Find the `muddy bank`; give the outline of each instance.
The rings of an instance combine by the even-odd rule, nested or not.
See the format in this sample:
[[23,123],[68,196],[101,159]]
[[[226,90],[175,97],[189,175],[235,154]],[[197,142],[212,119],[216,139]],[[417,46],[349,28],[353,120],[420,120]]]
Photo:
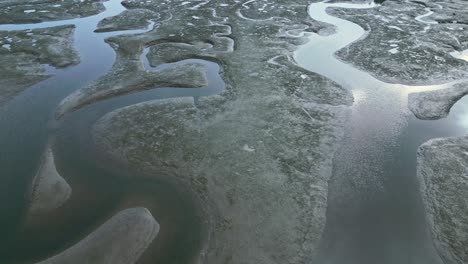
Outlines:
[[[191,99],[155,101],[133,105],[108,113],[93,128],[94,142],[103,155],[132,169],[145,171],[145,180],[177,181],[191,191],[200,205],[206,233],[202,240],[192,241],[190,245],[202,245],[202,251],[193,259],[193,263],[248,262],[254,259],[258,263],[304,263],[313,258],[324,228],[327,199],[327,186],[331,173],[331,160],[342,137],[342,126],[353,98],[340,87],[327,79],[299,68],[292,61],[291,56],[296,47],[308,40],[303,35],[294,33],[300,28],[310,32],[324,29],[324,25],[310,20],[305,12],[308,3],[304,1],[276,3],[284,8],[276,9],[275,17],[256,20],[248,18],[256,12],[261,17],[265,12],[249,6],[257,3],[236,4],[230,3],[192,3],[176,2],[157,6],[153,3],[125,1],[124,5],[131,9],[145,9],[160,12],[161,21],[157,29],[141,35],[112,37],[108,41],[118,54],[116,65],[122,65],[122,72],[126,72],[131,64],[139,63],[144,50],[148,50],[147,57],[152,67],[194,58],[217,62],[221,68],[220,73],[226,83],[226,91],[220,95]],[[146,256],[165,241],[156,241],[143,256],[145,263],[150,261]],[[117,84],[122,79],[112,70],[108,76],[115,76]],[[87,89],[86,97],[92,98],[95,91]],[[158,255],[150,260],[157,261]]]
[[[63,246],[77,243],[108,215],[129,206],[145,206],[155,214],[162,227],[161,233],[142,256],[140,263],[167,263],[190,262],[219,263],[225,261],[248,262],[254,259],[259,263],[304,263],[313,257],[324,228],[328,180],[331,175],[331,160],[342,136],[342,124],[352,100],[352,96],[333,82],[296,66],[291,59],[292,51],[307,40],[300,31],[326,31],[326,25],[309,20],[306,13],[307,1],[280,3],[283,7],[274,18],[256,21],[247,17],[252,14],[250,4],[173,2],[162,5],[127,1],[125,5],[131,9],[148,10],[140,12],[129,11],[139,26],[160,18],[158,28],[143,34],[113,37],[106,40],[117,53],[116,61],[110,72],[65,99],[58,110],[59,115],[67,113],[59,126],[64,134],[58,138],[60,170],[75,193],[66,204],[53,212],[53,223],[43,217],[29,223],[17,235],[14,248],[18,253],[23,248],[34,248],[24,259],[28,261],[36,256],[50,257],[50,252],[65,250]],[[222,76],[226,83],[213,82],[221,87],[213,90],[212,94],[226,89],[223,95],[177,101],[143,103],[113,111],[112,99],[125,105],[125,99],[156,87],[199,88],[212,85],[214,71]],[[100,25],[112,25],[111,30],[126,29],[132,22],[123,14]],[[93,129],[94,140],[86,139],[88,129],[104,109],[111,111]],[[113,169],[100,165],[89,152],[94,143],[102,160],[115,165]],[[62,223],[77,224],[74,228],[56,229]],[[177,201],[182,197],[191,197],[193,202]],[[193,63],[193,58],[206,62],[201,64]],[[114,168],[127,168],[126,173]],[[11,256],[12,261],[23,257]]]
[[[340,137],[339,125],[334,119],[343,119],[344,109],[323,106],[303,107],[278,96],[262,97],[262,104],[255,99],[227,104],[229,111],[220,111],[222,98],[200,100],[195,108],[191,100],[146,103],[128,107],[106,115],[95,127],[95,139],[99,147],[110,154],[113,158],[141,170],[149,171],[156,178],[173,178],[190,187],[201,201],[210,233],[210,238],[204,250],[205,263],[217,263],[222,260],[244,256],[246,260],[254,258],[261,263],[270,263],[284,255],[289,259],[302,251],[294,260],[301,264],[304,258],[311,258],[314,252],[310,249],[317,246],[325,220],[327,173],[330,163],[323,159],[323,153],[333,153],[333,148],[328,144],[335,144]],[[281,124],[288,124],[289,129],[283,129]],[[310,172],[315,166],[321,170]],[[256,251],[247,250],[256,246]],[[311,143],[315,148],[308,148]]]
[[100,264],[134,264],[159,232],[159,226],[149,211],[145,208],[132,208],[121,211],[110,219],[80,242],[61,253],[46,260],[36,263],[39,264],[72,264],[77,263]]
[[118,96],[151,89],[167,87],[194,88],[200,88],[207,85],[208,80],[204,72],[205,68],[203,64],[191,63],[175,65],[155,72],[150,72],[144,69],[142,62],[138,60],[118,59],[118,61],[109,73],[90,85],[82,88],[70,95],[58,105],[56,116],[59,118],[68,112],[96,102]]
[[[364,10],[352,9],[330,9],[329,12],[335,16],[354,22],[370,32],[364,41],[360,41],[338,52],[337,56],[342,60],[351,63],[360,69],[370,73],[377,78],[390,83],[399,83],[410,84],[434,82],[445,82],[467,77],[468,62],[451,57],[450,52],[468,49],[468,28],[466,15],[468,11],[466,5],[462,0],[455,1],[435,3],[419,1],[415,2],[408,2],[386,1],[376,8]],[[450,18],[449,20],[441,18]]]
[[445,263],[468,263],[468,251],[466,246],[468,242],[468,197],[468,137],[461,138],[453,138],[437,139],[431,140],[420,147],[418,151],[418,177],[422,194],[426,207],[428,220],[434,243],[440,255],[443,259]]
[[453,105],[459,100],[468,94],[468,83],[460,83],[462,84],[457,84],[450,88],[439,90],[409,94],[408,100],[408,104],[409,108],[417,118],[424,120],[435,120],[447,117]]
[[70,197],[72,193],[72,189],[66,181],[57,171],[52,150],[49,145],[47,146],[42,158],[40,167],[33,181],[32,186],[29,209],[28,212],[30,218],[37,214],[45,214],[58,208],[66,202]]
[[0,31],[0,105],[11,99],[22,91],[35,84],[50,77],[53,74],[47,69],[52,68],[64,68],[73,65],[77,65],[80,61],[79,55],[73,46],[73,35],[75,31],[75,27],[71,25],[40,29],[16,31]]
[[121,30],[126,30],[145,29],[150,24],[150,20],[155,20],[159,17],[158,13],[149,10],[143,9],[135,9],[131,10],[126,10],[120,14],[116,16],[106,18],[100,21],[95,32],[107,32]]
[[85,0],[81,1],[69,0],[56,1],[52,0],[28,1],[20,0],[9,0],[0,2],[0,24],[38,23],[40,22],[62,20],[81,17],[87,17],[102,12],[104,7],[101,0]]

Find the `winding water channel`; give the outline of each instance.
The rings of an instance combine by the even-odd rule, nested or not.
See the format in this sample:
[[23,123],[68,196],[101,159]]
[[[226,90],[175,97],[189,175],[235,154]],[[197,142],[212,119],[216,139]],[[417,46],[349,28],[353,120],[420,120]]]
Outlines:
[[[330,184],[326,231],[317,262],[321,264],[354,264],[415,263],[419,264],[442,263],[434,249],[425,224],[424,212],[416,179],[416,152],[419,145],[432,138],[465,135],[467,131],[468,100],[461,100],[452,110],[449,118],[439,121],[419,121],[407,110],[408,93],[441,89],[451,87],[454,83],[435,85],[410,86],[406,85],[385,83],[362,71],[337,59],[334,54],[341,49],[363,38],[366,34],[365,30],[356,24],[327,14],[327,8],[374,8],[376,4],[350,4],[321,2],[309,5],[309,14],[313,19],[329,23],[336,27],[336,33],[329,36],[311,35],[310,41],[295,53],[295,60],[304,68],[330,78],[352,92],[355,99],[344,142],[334,161],[333,177]],[[417,18],[418,21],[430,15],[430,12]]]
[[[124,34],[138,34],[158,28],[153,21],[147,29],[120,31],[105,33],[95,33],[98,22],[107,17],[119,15],[125,8],[120,4],[121,0],[104,1],[105,11],[93,16],[75,19],[34,24],[22,24],[0,25],[0,30],[23,30],[73,24],[76,28],[74,38],[74,45],[80,56],[80,65],[64,69],[54,69],[49,67],[54,76],[32,87],[15,98],[2,108],[0,114],[0,127],[5,128],[0,131],[0,144],[2,148],[0,163],[4,177],[0,190],[2,201],[2,209],[11,215],[2,214],[2,234],[15,234],[8,246],[4,246],[0,255],[4,258],[0,262],[37,261],[65,249],[80,240],[108,218],[123,208],[134,206],[145,206],[153,212],[157,212],[157,221],[163,227],[156,240],[164,241],[163,247],[159,242],[140,260],[144,263],[148,260],[164,263],[171,261],[188,262],[198,253],[199,248],[192,248],[186,245],[201,245],[201,227],[191,197],[175,197],[173,193],[185,193],[174,183],[140,180],[125,181],[129,174],[138,179],[141,172],[130,171],[101,158],[95,150],[90,133],[92,124],[105,114],[119,108],[148,100],[188,96],[196,98],[219,93],[224,90],[224,83],[219,74],[219,66],[212,62],[196,59],[161,65],[155,68],[151,67],[146,57],[148,49],[143,53],[141,62],[147,71],[156,71],[182,64],[195,63],[204,64],[209,82],[206,88],[160,88],[119,97],[91,105],[73,113],[58,122],[55,118],[55,110],[62,100],[76,90],[91,83],[110,70],[116,58],[115,52],[104,40],[109,37]],[[58,170],[65,176],[69,184],[73,186],[73,196],[59,212],[49,214],[46,219],[39,219],[25,230],[12,229],[11,226],[22,226],[14,221],[24,214],[25,202],[24,191],[30,185],[45,147],[52,142],[54,143],[54,152]],[[159,201],[153,203],[147,201]]]
[[[0,30],[20,30],[74,24],[76,28],[74,44],[81,57],[81,63],[74,67],[54,71],[55,76],[32,87],[11,101],[0,110],[0,143],[2,147],[0,166],[7,176],[0,189],[0,200],[4,209],[14,214],[2,216],[2,230],[15,224],[11,221],[25,213],[17,208],[25,208],[24,191],[36,171],[41,153],[49,141],[54,141],[58,167],[70,183],[77,198],[72,198],[65,209],[66,214],[53,215],[54,225],[37,225],[19,235],[12,248],[5,248],[5,256],[10,260],[30,261],[41,259],[63,249],[77,241],[123,205],[147,205],[144,201],[149,199],[162,201],[153,210],[161,214],[156,217],[163,227],[157,239],[165,241],[165,246],[152,251],[161,264],[178,254],[182,264],[195,255],[198,248],[185,248],[181,254],[180,245],[191,239],[202,240],[196,223],[187,223],[188,215],[197,216],[189,197],[176,198],[169,194],[178,187],[171,183],[125,182],[125,174],[138,174],[114,164],[106,164],[94,150],[90,136],[91,125],[106,113],[125,106],[153,99],[188,96],[195,97],[217,94],[225,88],[216,63],[200,60],[188,60],[177,63],[200,63],[205,64],[210,84],[203,89],[162,88],[119,97],[94,104],[73,113],[60,123],[56,123],[54,113],[57,106],[66,96],[108,72],[115,60],[115,53],[103,39],[120,34],[139,34],[158,27],[153,22],[148,29],[103,33],[94,33],[98,22],[104,18],[116,15],[125,10],[118,0],[111,0],[104,3],[106,11],[94,16],[63,21],[16,25],[0,25]],[[430,138],[465,135],[467,130],[468,100],[462,100],[453,108],[449,117],[439,121],[421,121],[412,116],[407,109],[408,93],[446,88],[453,84],[412,86],[385,83],[335,58],[334,53],[363,37],[366,32],[356,24],[328,15],[326,11],[327,7],[356,8],[374,8],[374,4],[345,4],[313,3],[308,10],[312,18],[335,25],[336,33],[329,36],[310,35],[311,41],[297,50],[294,57],[300,66],[329,78],[351,91],[355,99],[344,145],[336,157],[330,189],[326,231],[317,263],[364,264],[406,263],[421,264],[441,263],[427,232],[416,179],[416,148]],[[141,62],[148,71],[156,71],[171,65],[152,68],[146,58],[146,48]],[[430,13],[416,18],[423,23]],[[466,53],[460,53],[460,59],[466,59]],[[16,175],[27,175],[20,179]],[[143,257],[151,259],[152,254]],[[161,207],[164,203],[172,206]]]

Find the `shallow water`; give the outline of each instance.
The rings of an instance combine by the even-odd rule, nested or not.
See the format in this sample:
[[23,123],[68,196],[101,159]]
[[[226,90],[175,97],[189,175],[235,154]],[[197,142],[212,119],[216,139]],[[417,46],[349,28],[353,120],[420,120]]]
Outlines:
[[[0,30],[20,30],[53,26],[72,24],[76,25],[75,47],[80,51],[81,63],[75,67],[54,71],[55,76],[30,88],[15,98],[0,110],[0,135],[0,144],[2,148],[2,154],[0,158],[0,165],[2,169],[1,200],[1,211],[2,217],[0,227],[5,229],[5,233],[12,232],[11,226],[18,225],[18,219],[21,214],[26,202],[23,196],[35,172],[40,154],[48,138],[48,123],[55,108],[62,99],[72,91],[95,79],[109,70],[115,55],[107,46],[100,35],[86,33],[90,29],[96,26],[99,20],[105,15],[115,15],[121,11],[110,8],[105,12],[96,16],[84,18],[82,25],[77,23],[82,20],[71,20],[46,23],[17,25],[0,25]],[[110,7],[112,3],[106,3],[106,7]],[[100,55],[95,57],[94,52]]]
[[[335,156],[333,174],[330,184],[326,229],[316,264],[365,264],[404,263],[419,264],[442,263],[435,251],[425,223],[424,211],[416,178],[416,152],[419,145],[432,138],[465,135],[467,131],[468,109],[468,100],[462,100],[452,109],[449,118],[438,121],[418,121],[409,111],[407,107],[408,94],[412,92],[435,90],[450,87],[453,83],[445,84],[413,86],[385,83],[362,71],[337,59],[334,54],[339,50],[365,37],[367,33],[357,24],[329,15],[325,10],[330,7],[347,8],[374,8],[376,4],[332,4],[323,2],[311,4],[309,8],[309,15],[314,19],[336,25],[336,33],[329,36],[311,35],[309,42],[301,47],[295,54],[295,60],[306,69],[328,77],[352,92],[355,99],[345,138],[344,144]],[[428,13],[416,19],[421,20],[430,14]]]
[[[119,97],[93,104],[67,116],[58,123],[55,119],[55,109],[63,99],[74,91],[89,84],[109,71],[116,58],[115,52],[104,40],[109,37],[121,34],[139,34],[152,29],[155,21],[147,29],[122,31],[105,33],[94,33],[98,22],[104,18],[116,15],[125,10],[118,0],[111,0],[104,3],[106,10],[98,15],[83,18],[34,24],[0,25],[0,30],[22,30],[74,24],[76,28],[73,44],[80,55],[81,64],[64,69],[47,68],[54,76],[30,88],[9,102],[0,111],[0,143],[2,150],[0,165],[2,178],[0,183],[1,219],[0,225],[2,236],[0,247],[3,251],[0,255],[5,258],[0,261],[6,263],[16,260],[39,260],[63,249],[77,241],[118,210],[119,203],[140,202],[132,206],[140,206],[148,200],[163,201],[152,205],[158,221],[163,228],[157,239],[165,239],[165,246],[155,251],[162,263],[173,261],[186,261],[197,251],[189,245],[199,245],[201,231],[197,227],[197,215],[190,197],[175,197],[173,193],[181,193],[173,183],[137,181],[128,182],[124,180],[126,176],[139,174],[126,168],[115,170],[118,165],[104,159],[95,152],[90,135],[91,125],[103,115],[113,110],[129,105],[154,99],[189,96],[194,98],[220,93],[224,88],[224,83],[219,74],[219,66],[215,63],[202,60],[189,60],[161,66],[153,69],[149,65],[144,52],[141,62],[149,72],[169,67],[175,64],[198,63],[205,64],[209,85],[203,88],[160,88]],[[51,141],[55,142],[56,161],[59,171],[72,186],[74,195],[59,214],[51,216],[55,224],[50,224],[49,220],[31,227],[27,230],[16,231],[21,224],[27,202],[24,196],[38,167],[39,158],[46,144]],[[175,252],[180,245],[186,246],[184,253]],[[186,227],[176,229],[170,226]],[[7,243],[14,246],[5,247]],[[137,193],[135,189],[142,190]]]
[[[82,59],[79,65],[65,69],[50,69],[55,76],[30,88],[0,110],[0,143],[2,147],[0,162],[2,180],[0,184],[1,220],[2,235],[18,225],[25,206],[24,194],[34,174],[44,147],[51,138],[56,142],[57,165],[60,172],[66,177],[81,200],[72,199],[65,209],[65,216],[53,215],[55,227],[46,230],[40,225],[20,233],[14,248],[1,248],[9,251],[2,263],[15,259],[26,260],[41,259],[74,243],[116,211],[122,205],[143,205],[151,207],[162,227],[158,240],[164,240],[166,246],[152,253],[159,254],[160,263],[186,262],[198,249],[183,245],[197,245],[203,232],[198,229],[197,214],[189,197],[175,197],[173,193],[181,193],[173,183],[124,180],[130,175],[134,176],[139,173],[107,160],[94,150],[90,133],[92,124],[106,113],[125,106],[153,99],[189,96],[194,98],[220,93],[225,86],[219,75],[219,67],[216,63],[200,60],[186,60],[175,64],[197,62],[205,65],[210,82],[208,86],[200,89],[166,88],[151,90],[114,98],[90,105],[69,115],[58,124],[54,119],[55,109],[63,98],[108,72],[115,59],[115,53],[104,41],[106,37],[122,34],[137,34],[148,30],[134,30],[106,33],[94,33],[97,23],[103,18],[118,14],[125,9],[118,0],[105,1],[106,11],[94,16],[63,21],[18,25],[0,25],[0,30],[20,30],[72,24],[76,24],[75,45]],[[315,3],[310,6],[311,16],[315,19],[337,25],[337,33],[329,36],[311,35],[311,41],[295,53],[296,61],[305,68],[325,76],[348,88],[355,97],[346,143],[336,157],[333,180],[330,184],[330,197],[327,226],[318,263],[360,263],[441,263],[434,251],[424,223],[424,217],[415,176],[416,149],[422,142],[435,137],[465,135],[468,128],[468,98],[456,104],[448,118],[440,121],[419,121],[409,113],[406,106],[407,96],[410,92],[444,88],[451,85],[410,86],[385,83],[336,59],[333,53],[366,35],[358,25],[328,15],[324,10],[329,6],[352,8],[371,8],[376,5],[336,4]],[[168,64],[152,69],[146,57],[148,47],[140,58],[146,70],[153,71],[174,65]],[[148,199],[162,201],[155,204],[144,204]],[[43,237],[43,233],[54,234],[51,238]],[[459,57],[467,59],[465,50]],[[423,22],[427,20],[424,15],[418,18]],[[143,258],[154,257],[146,254]]]

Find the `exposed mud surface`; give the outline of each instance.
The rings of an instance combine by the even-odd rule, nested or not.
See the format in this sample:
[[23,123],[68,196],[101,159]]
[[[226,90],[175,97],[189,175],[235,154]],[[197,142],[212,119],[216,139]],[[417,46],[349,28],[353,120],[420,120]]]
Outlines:
[[65,203],[70,197],[72,193],[72,189],[68,184],[58,173],[56,168],[52,150],[48,147],[42,157],[41,166],[33,182],[30,200],[30,206],[28,214],[33,217],[38,214],[46,214],[58,208]]
[[94,32],[106,32],[119,30],[140,29],[145,29],[150,24],[150,20],[155,20],[159,17],[158,14],[152,11],[144,9],[134,9],[130,10],[127,10],[116,16],[105,18],[98,24],[98,28]]
[[[351,102],[350,95],[332,82],[295,66],[291,59],[292,52],[307,39],[299,31],[317,31],[325,26],[307,19],[305,11],[308,3],[299,1],[294,3],[260,3],[165,2],[157,7],[151,2],[125,1],[124,5],[131,9],[146,9],[160,12],[161,19],[156,29],[143,35],[116,37],[108,40],[119,55],[117,62],[140,58],[143,50],[148,49],[147,58],[151,67],[194,58],[214,61],[222,67],[220,73],[226,83],[226,90],[221,95],[201,98],[194,102],[188,99],[149,102],[127,107],[107,114],[94,127],[94,140],[99,148],[113,160],[123,163],[134,169],[142,169],[155,179],[170,181],[176,180],[193,191],[206,221],[205,239],[193,242],[202,244],[202,253],[192,260],[202,263],[241,262],[272,263],[304,263],[313,258],[324,227],[328,179],[331,175],[331,160],[342,135],[341,124],[346,118],[347,107]],[[262,8],[275,11],[271,14],[263,12]],[[143,255],[144,263],[153,263]],[[166,259],[165,263],[173,263],[172,259]]]
[[47,71],[46,64],[51,67],[62,68],[69,66],[78,64],[80,61],[79,56],[73,45],[73,40],[74,26],[62,26],[50,28],[16,31],[0,31],[0,106],[27,88],[51,76],[51,73]]
[[370,32],[364,41],[355,43],[348,48],[340,51],[336,55],[341,59],[351,63],[360,69],[369,72],[378,78],[387,82],[411,84],[433,82],[445,82],[467,77],[468,67],[468,62],[455,58],[449,54],[455,50],[460,51],[468,49],[468,7],[463,0],[435,3],[428,1],[385,1],[381,6],[371,9],[340,9],[330,10],[331,14],[356,23]]
[[[371,32],[344,50],[350,37],[332,25],[312,19],[306,11],[311,1],[236,1],[129,0],[106,2],[109,12],[97,21],[85,19],[104,10],[99,1],[35,1],[28,3],[10,0],[0,4],[0,24],[49,21],[72,19],[79,33],[75,41],[78,51],[73,50],[74,25],[19,31],[0,31],[0,69],[5,68],[5,101],[29,86],[47,78],[53,69],[46,71],[45,64],[59,69],[79,63],[77,52],[85,54],[82,64],[90,66],[88,70],[76,71],[85,76],[103,65],[103,74],[55,99],[47,115],[53,116],[47,137],[41,137],[54,151],[54,158],[44,159],[40,168],[53,168],[53,182],[69,185],[73,195],[53,196],[47,214],[29,214],[12,236],[4,263],[162,263],[169,264],[192,263],[280,263],[301,264],[314,262],[325,244],[330,251],[342,247],[327,263],[354,261],[361,264],[408,259],[438,261],[424,237],[425,228],[411,183],[390,180],[396,170],[388,164],[397,162],[398,144],[409,113],[401,109],[410,89],[417,91],[424,88],[385,83],[376,79],[402,83],[435,83],[466,78],[468,67],[462,51],[467,50],[466,9],[459,0],[444,3],[385,1],[381,6],[365,9],[329,9],[330,14],[355,22]],[[438,216],[450,214],[450,222],[467,220],[456,216],[467,208],[422,187],[438,252],[446,260],[464,260],[466,253],[461,246],[467,238],[464,226],[451,226]],[[438,93],[410,95],[414,112],[430,119],[443,117],[463,92]],[[296,51],[314,37],[334,36],[346,40],[318,49],[325,55],[312,58],[309,64],[325,63],[316,71],[299,63]],[[442,174],[433,173],[432,164],[449,164],[451,154],[433,155],[428,144],[420,148],[420,179],[428,185]],[[331,235],[323,242],[326,223],[340,232],[345,239],[337,241]],[[462,181],[446,183],[447,189],[464,196]],[[457,160],[462,160],[465,143],[455,140]],[[366,72],[332,60],[334,52],[339,50],[337,56]],[[98,65],[99,52],[105,51],[116,55],[104,55],[105,63]],[[363,252],[359,246],[376,245],[370,252]],[[461,163],[450,168],[466,174]],[[376,198],[374,203],[361,203],[360,198]],[[329,195],[329,183],[335,184],[335,195]],[[399,193],[392,189],[399,185],[409,186]],[[427,97],[440,105],[427,107]],[[338,210],[343,203],[348,203],[346,210]],[[411,247],[415,244],[422,245],[419,250]],[[354,233],[356,227],[366,231]],[[384,242],[374,243],[379,236]]]
[[[60,104],[56,115],[65,127],[60,127],[59,133],[67,132],[66,125],[93,128],[93,140],[81,145],[94,145],[93,155],[129,172],[111,178],[108,172],[115,173],[113,168],[96,179],[74,175],[66,160],[70,147],[70,136],[60,134],[56,140],[59,168],[74,191],[70,201],[53,212],[55,224],[68,221],[75,224],[81,217],[88,226],[79,228],[81,234],[73,234],[70,245],[82,241],[85,230],[92,230],[97,225],[89,218],[102,219],[128,206],[144,206],[151,210],[162,227],[161,234],[142,256],[139,263],[194,263],[249,262],[255,259],[256,263],[305,263],[314,257],[324,227],[327,198],[327,183],[331,175],[331,161],[342,137],[342,126],[352,100],[351,95],[333,82],[296,66],[292,59],[292,52],[307,39],[302,31],[327,32],[327,25],[309,19],[306,12],[307,1],[262,3],[263,8],[277,11],[267,16],[258,3],[157,1],[125,1],[126,12],[100,21],[98,31],[110,32],[152,26],[147,33],[111,37],[106,40],[117,54],[115,64],[108,73],[73,93]],[[204,90],[214,84],[218,85],[208,97],[142,103],[120,109],[116,104],[94,127],[93,122],[105,113],[101,106],[119,96],[125,100],[147,89],[170,87],[175,91]],[[59,229],[47,225],[43,218],[39,218],[23,227],[17,241],[25,243],[29,231],[36,240],[29,245],[50,245],[54,250],[66,250],[56,245],[70,230],[60,234]],[[178,220],[183,207],[170,209],[163,203],[175,197],[191,197],[193,203],[171,203],[175,205],[188,206],[185,222]],[[108,181],[113,181],[110,193],[105,193],[93,205],[94,189]],[[75,219],[68,217],[81,199],[88,210],[75,210],[75,214],[84,214]],[[160,192],[159,196],[144,191],[145,187],[155,190],[164,186],[173,192]],[[41,230],[58,236],[50,240]],[[93,115],[90,119],[74,119],[85,114]],[[224,78],[224,83],[218,83],[216,74]],[[81,146],[76,148],[77,152],[89,149]],[[114,205],[102,210],[103,206],[111,204],[114,198]],[[42,251],[38,257],[51,256]],[[88,136],[84,133],[75,144]],[[124,182],[130,183],[119,187],[114,186]],[[186,233],[173,231],[186,229]],[[249,17],[266,17],[256,20]]]
[[435,139],[428,142],[421,146],[418,152],[418,178],[420,182],[422,194],[425,202],[428,215],[428,219],[436,247],[445,263],[468,263],[468,250],[466,246],[468,242],[468,140],[467,136],[461,138],[455,138]]
[[413,114],[420,119],[427,120],[440,119],[448,116],[451,108],[455,103],[463,97],[468,94],[468,83],[462,83],[455,85],[453,87],[445,89],[432,91],[415,93],[409,95],[409,107]]
[[115,215],[80,242],[61,253],[36,264],[63,264],[96,263],[131,264],[136,263],[141,255],[159,232],[159,226],[149,211],[144,208],[131,208],[122,211]]
[[50,0],[36,0],[32,1],[20,0],[8,0],[0,2],[0,24],[36,23],[47,21],[62,20],[74,18],[90,16],[103,11],[104,7],[101,0],[64,0],[60,1]]
[[[383,39],[393,43],[402,41],[402,36],[389,34],[388,30],[406,31],[400,27],[412,24],[396,20],[384,27],[380,23],[375,26],[366,26],[365,21],[373,20],[373,16],[385,16],[391,9],[400,10],[390,16],[403,15],[414,4],[409,2],[385,2],[388,9],[373,3],[335,3],[323,2],[310,5],[309,12],[312,18],[333,24],[335,33],[329,35],[311,34],[310,41],[295,52],[295,59],[307,69],[321,74],[337,82],[353,92],[355,101],[342,145],[333,162],[333,175],[330,185],[327,213],[327,224],[317,263],[337,264],[346,263],[358,264],[369,263],[443,263],[434,247],[428,228],[416,178],[416,151],[419,145],[431,138],[464,134],[466,111],[458,107],[454,112],[455,116],[447,120],[424,122],[413,117],[407,108],[408,94],[416,92],[424,93],[410,95],[411,110],[424,112],[430,109],[441,116],[464,94],[460,86],[466,79],[455,71],[450,71],[441,78],[436,73],[432,76],[413,76],[410,81],[400,72],[393,81],[386,78],[387,71],[379,72],[381,65],[361,64],[366,67],[354,67],[360,60],[348,64],[337,58],[336,54],[351,49],[368,48],[362,58],[371,61],[380,57],[387,58],[382,52]],[[455,47],[443,50],[421,50],[428,59],[440,55],[465,63],[464,52],[455,52]],[[435,24],[425,20],[432,12],[427,12],[412,18],[427,26]],[[432,67],[453,70],[442,61],[438,64],[420,65],[430,72]],[[344,19],[336,17],[337,14],[361,14],[358,24],[350,22],[356,17],[349,15]],[[398,72],[409,65],[405,57],[399,57]],[[426,95],[431,98],[432,104],[423,100],[416,101]],[[433,38],[441,38],[441,33],[434,33]],[[398,49],[394,49],[388,54],[398,54]],[[424,85],[408,85],[404,83],[421,83]],[[370,33],[363,28],[372,29]],[[368,45],[375,41],[375,45]]]

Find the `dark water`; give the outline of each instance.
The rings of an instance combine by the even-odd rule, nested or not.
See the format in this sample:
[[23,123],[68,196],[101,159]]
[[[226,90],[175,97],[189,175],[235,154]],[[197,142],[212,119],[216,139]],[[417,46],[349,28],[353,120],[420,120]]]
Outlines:
[[[40,155],[49,137],[48,126],[55,108],[62,99],[74,90],[90,82],[110,69],[111,64],[115,57],[114,52],[102,41],[103,36],[86,33],[90,27],[95,27],[98,21],[102,18],[102,14],[80,20],[74,20],[26,25],[0,25],[0,30],[18,30],[71,24],[77,25],[75,41],[75,46],[80,52],[82,63],[75,67],[57,71],[57,75],[30,88],[12,100],[0,110],[0,145],[2,149],[0,159],[1,180],[0,189],[0,221],[1,245],[5,245],[20,224],[26,204],[25,190],[29,188],[32,179],[37,169]],[[106,4],[108,14],[116,14],[120,12],[119,8],[112,9],[110,4]],[[0,248],[8,252],[8,247],[0,245]],[[92,61],[88,60],[94,57],[100,57]],[[76,21],[83,21],[79,26]],[[85,40],[89,39],[89,45]]]
[[[180,63],[200,62],[206,66],[210,83],[208,87],[200,89],[157,89],[115,98],[91,105],[69,115],[59,123],[54,122],[54,111],[60,101],[75,90],[88,84],[108,71],[115,59],[114,51],[103,41],[105,37],[122,33],[135,34],[143,31],[134,31],[100,34],[93,33],[98,21],[105,17],[120,13],[124,9],[117,0],[106,2],[107,11],[93,17],[32,25],[0,25],[0,30],[24,29],[69,24],[76,24],[75,45],[83,61],[78,66],[58,71],[55,76],[29,89],[0,109],[0,250],[0,263],[7,263],[13,260],[37,260],[68,247],[102,223],[122,207],[147,206],[161,225],[161,232],[157,239],[156,248],[143,256],[142,260],[157,259],[159,263],[186,263],[197,251],[203,235],[201,219],[191,197],[173,194],[185,192],[177,182],[158,181],[157,175],[149,175],[121,165],[97,152],[90,137],[91,125],[103,115],[121,107],[153,99],[189,96],[196,97],[219,93],[225,87],[218,73],[220,68],[214,63],[198,60],[189,60]],[[364,32],[359,26],[321,13],[326,6],[315,4],[313,18],[338,25],[337,34],[328,37],[312,36],[311,42],[298,51],[295,58],[303,67],[332,79],[351,90],[356,98],[346,140],[335,161],[334,176],[330,184],[328,220],[318,263],[374,264],[395,263],[441,263],[434,250],[426,229],[416,178],[416,150],[419,145],[431,138],[464,135],[468,127],[468,99],[463,99],[454,107],[449,118],[438,121],[420,121],[406,111],[406,97],[409,92],[442,88],[450,85],[416,87],[384,83],[335,59],[333,53],[361,37]],[[20,229],[27,200],[25,194],[37,169],[40,155],[50,141],[54,142],[54,149],[58,169],[73,188],[73,197],[61,210],[37,221],[26,230]],[[357,8],[370,7],[366,5],[343,5]],[[148,64],[144,59],[143,64],[150,70]]]
[[[219,75],[219,67],[216,63],[200,60],[186,60],[175,64],[199,62],[205,66],[209,83],[207,87],[198,89],[170,88],[156,89],[115,98],[91,105],[69,115],[58,123],[54,118],[55,109],[66,96],[103,75],[110,69],[115,59],[115,52],[103,41],[106,37],[122,34],[137,34],[147,30],[136,30],[98,34],[93,32],[98,22],[106,17],[118,14],[124,9],[118,0],[105,2],[106,12],[91,17],[62,21],[23,25],[0,25],[0,30],[19,30],[71,24],[76,25],[75,46],[81,56],[81,63],[77,66],[61,70],[54,70],[55,76],[32,87],[15,98],[0,110],[0,176],[0,263],[39,260],[58,252],[77,242],[120,209],[135,206],[147,206],[162,227],[151,251],[142,256],[142,261],[150,259],[163,263],[186,263],[199,249],[203,233],[200,217],[192,198],[179,194],[187,192],[175,182],[160,181],[153,175],[147,175],[122,166],[95,150],[90,133],[92,124],[105,114],[119,108],[148,100],[187,96],[196,98],[219,93],[224,89],[224,84]],[[22,228],[27,202],[25,195],[37,170],[40,155],[48,143],[53,143],[57,168],[74,190],[70,200],[58,210]],[[159,70],[149,68],[146,58],[141,62],[150,71]],[[174,64],[162,66],[167,68]]]

